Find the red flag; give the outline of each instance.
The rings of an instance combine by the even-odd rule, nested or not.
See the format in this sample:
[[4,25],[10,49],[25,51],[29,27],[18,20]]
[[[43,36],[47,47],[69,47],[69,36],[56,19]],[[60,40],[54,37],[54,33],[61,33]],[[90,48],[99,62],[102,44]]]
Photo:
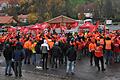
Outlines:
[[106,25],[104,23],[104,35],[106,32]]
[[99,27],[100,21],[97,21],[96,24],[96,29]]

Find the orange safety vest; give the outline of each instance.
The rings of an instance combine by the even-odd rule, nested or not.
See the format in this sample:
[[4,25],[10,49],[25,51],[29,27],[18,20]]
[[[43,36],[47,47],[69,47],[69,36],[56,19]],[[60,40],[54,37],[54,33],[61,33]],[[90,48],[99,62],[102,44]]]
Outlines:
[[82,50],[83,46],[82,42],[79,42],[78,45],[78,50]]
[[29,49],[31,49],[32,43],[30,41],[26,41],[24,44],[24,48]]
[[102,57],[103,56],[102,47],[103,46],[98,46],[97,48],[96,46],[95,55],[97,57]]
[[105,49],[106,49],[110,50],[111,48],[112,41],[110,40],[106,40],[105,43],[106,41]]
[[100,39],[100,44],[104,45],[104,39]]
[[96,44],[94,43],[90,43],[89,45],[89,49],[90,51],[94,51],[96,47]]

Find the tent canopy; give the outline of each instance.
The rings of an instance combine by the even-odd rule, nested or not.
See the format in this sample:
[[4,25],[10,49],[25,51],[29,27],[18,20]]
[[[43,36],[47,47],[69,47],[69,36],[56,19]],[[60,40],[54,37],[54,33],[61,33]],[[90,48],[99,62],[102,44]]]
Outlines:
[[48,21],[46,22],[51,24],[62,23],[75,23],[77,21],[73,19],[62,15],[60,16],[59,16]]
[[63,27],[66,31],[66,29],[75,28],[78,26],[78,22],[74,19],[61,15],[62,16],[59,16],[48,21],[46,22],[50,24],[50,28],[55,29],[55,28],[59,28],[63,29]]

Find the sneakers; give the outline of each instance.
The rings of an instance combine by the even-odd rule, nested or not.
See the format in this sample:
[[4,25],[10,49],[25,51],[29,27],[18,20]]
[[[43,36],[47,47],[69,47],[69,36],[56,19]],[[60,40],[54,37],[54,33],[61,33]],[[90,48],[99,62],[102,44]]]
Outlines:
[[8,76],[12,76],[12,74],[8,74]]
[[20,79],[22,76],[23,75],[19,75]]
[[71,75],[74,75],[74,72],[71,72]]
[[66,75],[70,75],[68,74],[72,75],[76,74],[74,72],[68,73],[70,72],[66,72]]
[[5,73],[5,76],[9,75],[7,74],[9,73]]
[[5,73],[5,76],[12,76],[12,74]]
[[105,71],[107,69],[102,69],[102,71]]
[[37,69],[41,69],[42,71],[42,67],[40,66],[36,66]]

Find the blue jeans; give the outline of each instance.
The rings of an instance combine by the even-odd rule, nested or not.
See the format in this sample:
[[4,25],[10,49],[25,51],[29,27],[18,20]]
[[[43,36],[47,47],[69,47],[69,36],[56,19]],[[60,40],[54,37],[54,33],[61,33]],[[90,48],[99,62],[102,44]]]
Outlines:
[[111,50],[106,50],[105,56],[106,60],[106,64],[111,64],[112,63],[113,55]]
[[36,63],[36,54],[34,52],[31,57],[32,59],[32,64],[35,65]]
[[[11,74],[11,67],[12,61],[10,60],[6,60],[6,64],[5,73],[6,74]],[[7,72],[8,72],[9,73],[7,73]]]
[[75,66],[75,61],[69,61],[68,59],[67,64],[67,70],[66,71],[67,73],[72,72],[73,74]]
[[41,64],[42,59],[41,58],[41,54],[36,54],[36,66],[40,66]]
[[17,76],[21,77],[22,75],[22,68],[21,70],[22,66],[22,61],[15,61],[14,66],[15,70],[15,74],[16,78]]

